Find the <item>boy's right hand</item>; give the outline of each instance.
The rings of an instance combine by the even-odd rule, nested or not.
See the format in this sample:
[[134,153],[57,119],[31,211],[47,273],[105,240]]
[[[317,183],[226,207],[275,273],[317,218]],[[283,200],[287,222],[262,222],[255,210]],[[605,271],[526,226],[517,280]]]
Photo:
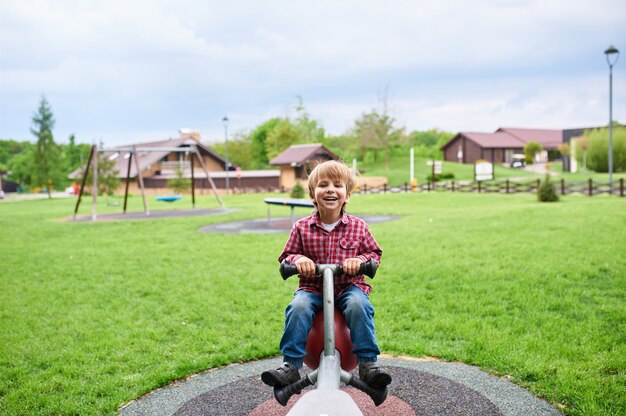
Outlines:
[[299,274],[308,277],[314,277],[316,274],[316,265],[312,260],[307,257],[300,257],[295,263],[297,267]]

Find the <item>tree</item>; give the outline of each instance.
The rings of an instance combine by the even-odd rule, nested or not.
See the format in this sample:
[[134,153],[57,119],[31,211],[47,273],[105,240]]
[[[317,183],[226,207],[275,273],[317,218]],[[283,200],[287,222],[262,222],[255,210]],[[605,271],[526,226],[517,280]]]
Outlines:
[[184,174],[180,166],[177,166],[175,173],[175,178],[169,179],[167,181],[167,186],[171,188],[176,194],[179,194],[191,188],[191,179],[184,177]]
[[415,155],[431,159],[443,159],[443,153],[440,148],[451,139],[455,134],[437,129],[431,129],[424,131],[412,131],[406,140],[408,147],[413,147],[415,151]]
[[559,196],[557,192],[555,184],[550,180],[550,175],[546,174],[544,180],[537,189],[537,197],[539,202],[555,202],[559,201]]
[[275,157],[290,146],[297,143],[301,143],[302,131],[287,118],[281,120],[269,133],[266,140],[267,152],[268,159],[271,159]]
[[301,131],[300,140],[301,143],[319,143],[325,138],[325,131],[318,121],[310,118],[310,116],[305,108],[301,97],[297,95],[298,103],[295,108],[295,109],[298,116],[295,121],[295,123]]
[[255,165],[254,168],[266,167],[269,162],[267,144],[267,137],[276,126],[280,123],[281,119],[277,117],[275,117],[263,123],[255,128],[250,135],[251,145],[250,152]]
[[527,164],[530,164],[534,162],[536,154],[541,152],[543,149],[540,143],[535,141],[530,141],[524,146],[524,150],[525,160]]
[[403,134],[403,129],[396,129],[393,127],[394,119],[386,114],[380,114],[375,109],[370,112],[362,114],[361,118],[356,120],[354,130],[355,134],[358,138],[361,150],[361,159],[365,160],[367,150],[382,150],[384,154],[385,169],[388,169],[389,154],[393,145],[395,145]]
[[[229,163],[234,166],[239,166],[243,169],[255,169],[259,168],[252,154],[251,147],[252,149],[251,139],[249,135],[238,131],[228,142]],[[210,146],[219,154],[225,154],[225,143],[217,143]]]
[[61,145],[63,157],[64,167],[64,171],[68,173],[73,171],[81,166],[85,163],[89,153],[91,146],[87,144],[76,144],[75,134],[71,134],[69,137],[69,145]]
[[42,97],[39,107],[32,119],[33,125],[30,132],[38,139],[34,151],[33,177],[40,186],[47,188],[48,197],[52,199],[51,192],[51,187],[60,177],[60,151],[53,138],[52,132],[55,122],[51,108],[45,97]]
[[[603,128],[585,132],[585,136],[589,138],[587,157],[587,163],[589,168],[597,172],[608,172],[608,128]],[[613,168],[614,172],[621,172],[626,171],[626,128],[623,127],[613,128]]]
[[34,162],[34,145],[29,142],[21,142],[19,148],[19,152],[14,153],[7,163],[10,174],[9,174],[8,179],[14,181],[19,184],[22,189],[30,187],[33,182]]

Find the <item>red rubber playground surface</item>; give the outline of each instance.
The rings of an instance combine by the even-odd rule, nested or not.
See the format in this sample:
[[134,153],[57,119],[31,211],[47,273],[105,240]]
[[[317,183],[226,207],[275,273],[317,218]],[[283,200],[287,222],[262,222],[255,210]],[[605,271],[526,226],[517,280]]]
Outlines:
[[[546,402],[504,379],[492,376],[476,368],[465,364],[392,357],[381,357],[380,362],[393,377],[387,400],[377,408],[368,396],[352,388],[344,388],[353,398],[364,415],[384,415],[406,416],[417,415],[516,416],[562,415],[559,411]],[[155,391],[127,404],[120,409],[120,414],[124,416],[149,415],[153,416],[238,415],[262,416],[269,415],[278,416],[287,414],[291,406],[311,389],[307,389],[300,395],[293,396],[286,408],[274,401],[272,389],[261,382],[260,377],[261,371],[281,365],[280,357],[241,364],[236,364],[198,374]],[[327,415],[344,416],[330,411]]]

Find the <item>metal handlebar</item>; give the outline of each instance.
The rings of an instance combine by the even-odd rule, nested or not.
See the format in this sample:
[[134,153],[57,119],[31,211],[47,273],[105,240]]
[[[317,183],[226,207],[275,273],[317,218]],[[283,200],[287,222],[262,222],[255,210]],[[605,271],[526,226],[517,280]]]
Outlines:
[[[283,280],[287,280],[291,276],[299,273],[295,263],[290,263],[284,260],[280,264],[279,270]],[[363,274],[373,279],[377,270],[377,264],[374,259],[369,259],[368,261],[361,264],[359,269],[358,274]],[[326,268],[333,268],[335,274],[343,274],[343,265],[337,264],[316,264],[316,273],[321,274],[322,270]]]

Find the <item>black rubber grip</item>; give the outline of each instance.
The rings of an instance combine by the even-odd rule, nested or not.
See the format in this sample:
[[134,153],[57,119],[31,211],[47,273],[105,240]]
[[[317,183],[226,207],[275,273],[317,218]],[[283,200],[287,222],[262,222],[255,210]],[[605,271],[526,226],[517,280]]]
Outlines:
[[388,393],[387,386],[380,388],[375,388],[370,386],[358,378],[353,376],[347,384],[358,389],[368,394],[373,401],[376,406],[378,406],[383,403],[386,399]]
[[[280,265],[279,271],[284,281],[285,280],[292,276],[299,273],[298,272],[296,264],[290,263],[284,260],[283,260]],[[373,279],[376,273],[377,269],[377,263],[373,259],[369,259],[368,261],[361,264],[359,270],[358,274],[363,274]],[[338,265],[338,272],[339,274],[343,273],[343,267],[340,265]]]
[[291,396],[295,394],[299,394],[303,389],[313,384],[309,378],[310,377],[305,377],[300,380],[292,384],[282,387],[274,387],[274,395],[276,399],[282,406],[286,406]]
[[289,278],[289,277],[298,273],[297,267],[296,264],[294,264],[290,263],[285,260],[283,260],[280,265],[280,273],[284,281],[285,280]]

